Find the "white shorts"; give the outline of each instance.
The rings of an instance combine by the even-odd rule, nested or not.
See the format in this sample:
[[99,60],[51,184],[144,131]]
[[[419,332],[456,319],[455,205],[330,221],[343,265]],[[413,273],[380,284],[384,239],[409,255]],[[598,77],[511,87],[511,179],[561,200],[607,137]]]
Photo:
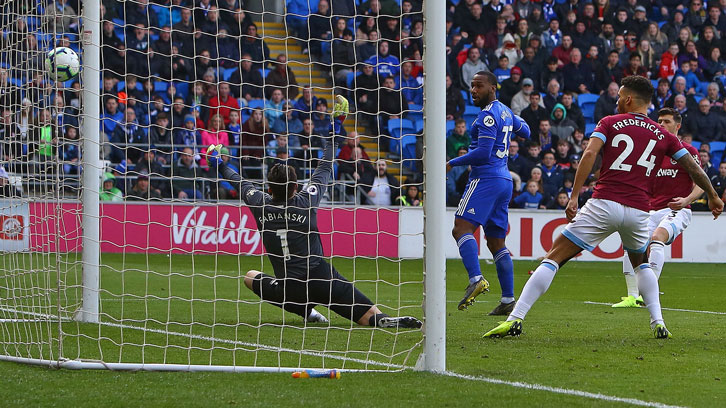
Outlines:
[[573,221],[566,226],[562,233],[568,239],[585,250],[591,251],[611,234],[618,232],[625,250],[631,252],[644,253],[649,243],[650,234],[648,228],[649,213],[613,201],[600,199],[589,199],[585,205],[579,210]]
[[668,208],[666,208],[656,211],[651,211],[648,222],[648,226],[651,236],[658,227],[665,229],[668,233],[668,240],[666,241],[666,245],[670,245],[678,235],[682,233],[690,224],[692,217],[692,213],[690,209],[682,209],[678,211],[674,211]]

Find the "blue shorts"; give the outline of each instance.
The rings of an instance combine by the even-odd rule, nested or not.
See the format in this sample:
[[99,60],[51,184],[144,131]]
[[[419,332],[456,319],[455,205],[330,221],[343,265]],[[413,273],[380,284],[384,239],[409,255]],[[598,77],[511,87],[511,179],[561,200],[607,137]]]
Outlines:
[[461,218],[477,226],[483,226],[486,236],[494,238],[505,238],[508,227],[508,208],[512,195],[513,185],[511,180],[503,178],[491,178],[489,179],[473,179],[469,181],[455,214],[456,218]]

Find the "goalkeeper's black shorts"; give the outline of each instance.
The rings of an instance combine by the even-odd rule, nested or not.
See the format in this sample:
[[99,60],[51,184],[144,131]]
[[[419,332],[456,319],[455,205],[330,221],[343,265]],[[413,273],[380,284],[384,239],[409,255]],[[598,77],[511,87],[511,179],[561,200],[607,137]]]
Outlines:
[[331,265],[322,259],[317,267],[311,268],[308,280],[303,280],[291,278],[281,279],[263,273],[258,275],[253,282],[253,292],[263,300],[274,304],[286,310],[304,317],[308,316],[310,309],[317,305],[325,306],[341,316],[356,322],[368,311],[373,304],[370,299],[357,289]]

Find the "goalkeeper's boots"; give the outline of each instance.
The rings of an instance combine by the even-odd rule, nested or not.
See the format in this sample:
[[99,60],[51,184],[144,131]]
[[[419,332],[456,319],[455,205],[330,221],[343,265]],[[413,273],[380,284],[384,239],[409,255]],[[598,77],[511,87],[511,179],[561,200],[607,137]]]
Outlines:
[[516,301],[513,301],[509,303],[504,303],[500,302],[489,314],[490,315],[507,316],[513,311],[515,304],[516,306]]
[[475,302],[475,298],[479,295],[485,292],[489,291],[489,284],[487,280],[482,277],[479,281],[469,284],[466,289],[464,298],[459,302],[458,307],[459,310],[463,310],[466,309]]
[[383,328],[404,328],[417,329],[422,327],[422,322],[414,317],[407,316],[397,317],[393,317],[388,316],[380,318],[376,323],[376,326]]
[[207,161],[211,168],[217,169],[222,162],[221,154],[222,144],[215,145],[213,144],[206,149]]
[[329,320],[323,315],[319,313],[314,313],[316,314],[312,314],[305,318],[305,322],[308,323],[322,323],[324,324],[329,323]]
[[638,300],[639,298],[642,303],[642,296],[637,298],[631,295],[623,297],[621,297],[621,302],[616,303],[611,306],[614,308],[636,308],[640,307],[640,303],[639,305]]
[[657,324],[653,329],[653,333],[655,338],[660,339],[667,339],[672,338],[672,334],[669,331],[664,324]]
[[499,325],[494,328],[483,335],[484,338],[498,338],[508,336],[517,336],[521,335],[522,331],[522,319],[515,319],[515,320],[500,322]]

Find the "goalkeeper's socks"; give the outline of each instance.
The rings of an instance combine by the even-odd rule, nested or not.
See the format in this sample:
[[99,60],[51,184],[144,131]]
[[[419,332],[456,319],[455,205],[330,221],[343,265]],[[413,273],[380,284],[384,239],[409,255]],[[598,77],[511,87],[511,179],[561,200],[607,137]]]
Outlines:
[[638,286],[637,279],[630,260],[628,255],[626,253],[623,259],[623,273],[625,278],[627,289],[628,296],[632,296],[636,298],[639,296]]
[[542,294],[546,292],[559,268],[557,263],[548,259],[544,259],[531,276],[525,285],[518,302],[516,304],[514,309],[507,319],[508,322],[516,319],[524,319],[529,310]]
[[506,302],[502,300],[503,303],[511,303],[514,299],[514,287],[513,264],[509,250],[505,247],[494,253],[494,260],[500,285],[502,292],[502,299],[510,300]]
[[655,275],[657,279],[659,279],[664,263],[664,249],[665,243],[658,241],[653,241],[650,245],[650,250],[649,261]]
[[370,317],[368,322],[370,327],[375,327],[379,326],[378,323],[382,318],[388,317],[390,316],[384,313],[379,313],[381,314],[376,314]]
[[478,256],[478,246],[473,234],[465,234],[458,239],[457,243],[462,261],[468,273],[470,284],[482,279]]
[[636,268],[636,274],[639,292],[642,295],[651,316],[651,323],[654,324],[658,323],[662,324],[663,320],[659,297],[659,292],[658,279],[648,263],[644,263]]

